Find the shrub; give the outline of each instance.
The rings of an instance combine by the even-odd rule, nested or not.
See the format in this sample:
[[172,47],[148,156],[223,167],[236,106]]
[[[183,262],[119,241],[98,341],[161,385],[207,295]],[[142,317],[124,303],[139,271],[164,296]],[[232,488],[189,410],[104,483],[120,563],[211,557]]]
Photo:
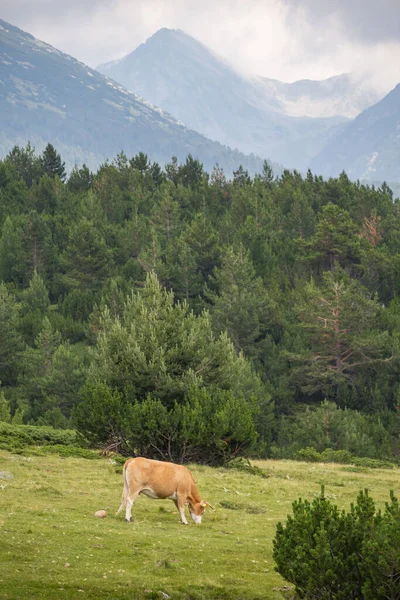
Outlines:
[[45,426],[17,425],[0,422],[0,448],[11,451],[20,450],[28,446],[45,446],[56,445],[82,447],[85,445],[85,439],[78,432],[71,430],[58,430],[51,427]]
[[379,513],[375,518],[374,534],[365,537],[362,546],[361,558],[363,562],[364,584],[362,589],[365,600],[378,600],[382,599],[399,600],[400,596],[400,507],[397,499],[391,491],[390,496],[390,503],[386,503],[385,514]]
[[354,410],[338,408],[335,403],[324,401],[321,405],[314,409],[309,408],[295,418],[282,417],[280,424],[276,446],[273,450],[274,456],[284,458],[295,458],[298,452],[308,447],[314,448],[316,452],[322,453],[327,449],[336,451],[343,450],[354,456],[382,459],[388,459],[391,455],[389,434],[380,419],[375,416],[366,415]]
[[57,454],[62,457],[84,458],[87,459],[97,459],[101,458],[99,452],[97,451],[75,446],[71,446],[58,444],[52,445],[45,445],[41,447],[42,453]]
[[255,465],[251,464],[250,460],[246,458],[242,457],[237,457],[226,463],[225,467],[229,469],[233,469],[244,472],[250,474],[259,476],[262,478],[268,478],[269,476],[266,471]]
[[318,452],[312,447],[308,447],[295,452],[294,459],[307,462],[320,462],[324,463],[328,462],[346,464],[351,464],[359,467],[372,468],[394,468],[394,463],[387,460],[386,461],[382,460],[363,457],[356,457],[346,450],[333,450],[329,448],[322,452]]
[[375,509],[375,504],[366,491],[359,493],[356,504],[352,505],[349,512],[341,511],[325,498],[323,487],[320,496],[310,503],[301,499],[293,503],[293,516],[288,516],[286,524],[279,523],[274,541],[273,555],[277,571],[286,579],[294,584],[296,592],[300,598],[347,600],[351,599],[369,600],[400,599],[398,583],[400,575],[400,512],[398,502],[392,492],[383,514]]
[[81,404],[75,410],[74,419],[78,428],[91,441],[118,449],[122,453],[178,462],[195,462],[209,464],[222,464],[253,446],[257,438],[254,422],[255,406],[241,395],[237,397],[228,390],[198,388],[194,386],[188,391],[183,402],[175,402],[171,409],[166,407],[161,401],[148,395],[146,400],[129,402],[119,391],[113,391],[104,383],[85,386]]
[[394,463],[377,459],[365,458],[361,457],[353,457],[352,463],[357,466],[367,468],[377,468],[382,469],[380,468],[392,469],[395,467]]

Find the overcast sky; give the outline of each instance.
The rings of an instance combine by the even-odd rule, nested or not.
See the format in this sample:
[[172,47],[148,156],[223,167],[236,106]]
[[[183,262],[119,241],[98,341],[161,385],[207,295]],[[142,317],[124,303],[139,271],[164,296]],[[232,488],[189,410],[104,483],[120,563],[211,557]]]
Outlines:
[[119,58],[131,51],[161,27],[179,28],[200,40],[240,70],[288,81],[305,78],[321,79],[344,72],[369,73],[375,85],[386,92],[400,82],[400,0],[0,0],[0,17],[19,27],[93,67],[100,63]]

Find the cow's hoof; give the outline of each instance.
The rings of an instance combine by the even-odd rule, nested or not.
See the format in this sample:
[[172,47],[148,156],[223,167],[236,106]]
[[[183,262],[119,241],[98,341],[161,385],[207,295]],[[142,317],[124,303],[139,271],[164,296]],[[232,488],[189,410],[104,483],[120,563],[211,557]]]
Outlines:
[[133,522],[133,517],[130,517],[130,519],[126,519],[125,518],[126,522],[130,523],[128,522]]
[[181,522],[181,524],[185,525],[189,525],[189,523],[187,522]]

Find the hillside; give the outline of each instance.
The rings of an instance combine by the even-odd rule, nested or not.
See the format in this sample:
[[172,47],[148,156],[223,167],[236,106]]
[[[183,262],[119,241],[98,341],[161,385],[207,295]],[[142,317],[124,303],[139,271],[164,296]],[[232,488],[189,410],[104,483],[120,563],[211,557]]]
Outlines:
[[207,139],[196,132],[188,129],[171,116],[80,62],[0,19],[0,155],[4,156],[16,144],[25,145],[28,139],[40,150],[49,142],[53,143],[62,154],[68,166],[85,163],[93,169],[107,158],[113,159],[122,149],[129,157],[140,151],[147,152],[151,159],[164,163],[174,155],[183,160],[190,153],[201,161],[210,171],[217,161],[229,174],[241,164],[251,172],[261,171],[262,160],[246,156]]
[[341,128],[348,119],[340,114],[323,118],[310,118],[306,116],[292,116],[285,113],[285,105],[276,92],[269,93],[266,86],[259,81],[246,78],[233,69],[201,43],[180,30],[170,30],[165,28],[158,31],[143,44],[122,59],[98,66],[98,70],[172,114],[190,127],[211,138],[247,153],[252,152],[268,157],[289,167],[306,168],[312,157],[321,150],[327,139]]
[[340,133],[332,139],[312,163],[312,167],[316,172],[326,175],[338,175],[344,168],[350,178],[371,181],[377,180],[400,181],[400,84],[399,84],[379,102],[370,108],[364,111]]

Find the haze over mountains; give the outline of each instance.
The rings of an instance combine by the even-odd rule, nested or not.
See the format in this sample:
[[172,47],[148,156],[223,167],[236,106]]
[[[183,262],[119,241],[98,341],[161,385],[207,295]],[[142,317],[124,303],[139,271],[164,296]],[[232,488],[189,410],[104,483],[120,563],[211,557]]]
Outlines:
[[364,81],[351,74],[346,73],[331,77],[325,80],[301,80],[288,83],[263,77],[259,77],[256,81],[264,87],[265,93],[276,98],[280,103],[283,111],[287,114],[293,116],[324,117],[342,116],[351,119],[355,117],[362,111],[381,99],[381,95]]
[[6,22],[0,20],[0,155],[4,156],[16,144],[25,145],[29,139],[39,151],[49,142],[54,144],[69,167],[85,162],[89,167],[94,168],[107,158],[112,159],[123,150],[129,157],[141,151],[163,164],[170,161],[173,154],[183,161],[189,153],[203,162],[209,171],[218,162],[229,174],[241,164],[252,173],[262,170],[262,160],[241,154],[207,139],[198,133],[189,129],[172,117],[75,59],[61,52]]
[[311,166],[315,171],[324,175],[337,175],[345,169],[350,178],[371,181],[377,180],[400,181],[400,83],[377,104],[364,111],[341,132],[335,139],[331,140],[323,150],[314,160]]
[[49,142],[54,144],[69,166],[85,163],[94,168],[107,158],[112,159],[122,150],[130,157],[141,150],[163,165],[174,155],[183,161],[190,152],[210,171],[217,162],[229,176],[241,164],[252,173],[261,171],[263,159],[303,171],[309,168],[326,176],[337,175],[344,169],[352,179],[400,181],[400,97],[399,86],[380,101],[376,92],[354,75],[344,74],[322,81],[304,80],[288,83],[262,77],[248,77],[236,71],[198,41],[179,30],[161,29],[125,58],[97,67],[113,80],[0,19],[0,154],[4,155],[16,144],[25,145],[28,140],[40,150]]
[[383,99],[372,87],[355,74],[344,74],[321,81],[304,80],[286,83],[264,77],[250,78],[240,74],[198,41],[179,30],[164,29],[158,31],[144,43],[122,59],[101,65],[99,70],[163,108],[190,126],[211,138],[247,152],[254,152],[277,161],[287,167],[305,170],[310,167],[326,176],[337,175],[343,170],[349,171],[349,176],[369,181],[400,181],[400,151],[398,140],[400,125],[400,101],[395,102],[399,94],[395,90]]
[[[247,153],[252,152],[273,159],[289,167],[306,168],[311,160],[322,148],[328,139],[339,130],[348,119],[343,114],[329,114],[316,118],[301,115],[291,116],[286,109],[286,104],[290,104],[294,88],[273,88],[267,80],[246,78],[229,66],[201,43],[179,30],[164,29],[160,30],[125,58],[99,66],[98,70],[166,110],[181,120],[188,126],[211,138]],[[364,99],[365,105],[369,105],[369,99]]]

